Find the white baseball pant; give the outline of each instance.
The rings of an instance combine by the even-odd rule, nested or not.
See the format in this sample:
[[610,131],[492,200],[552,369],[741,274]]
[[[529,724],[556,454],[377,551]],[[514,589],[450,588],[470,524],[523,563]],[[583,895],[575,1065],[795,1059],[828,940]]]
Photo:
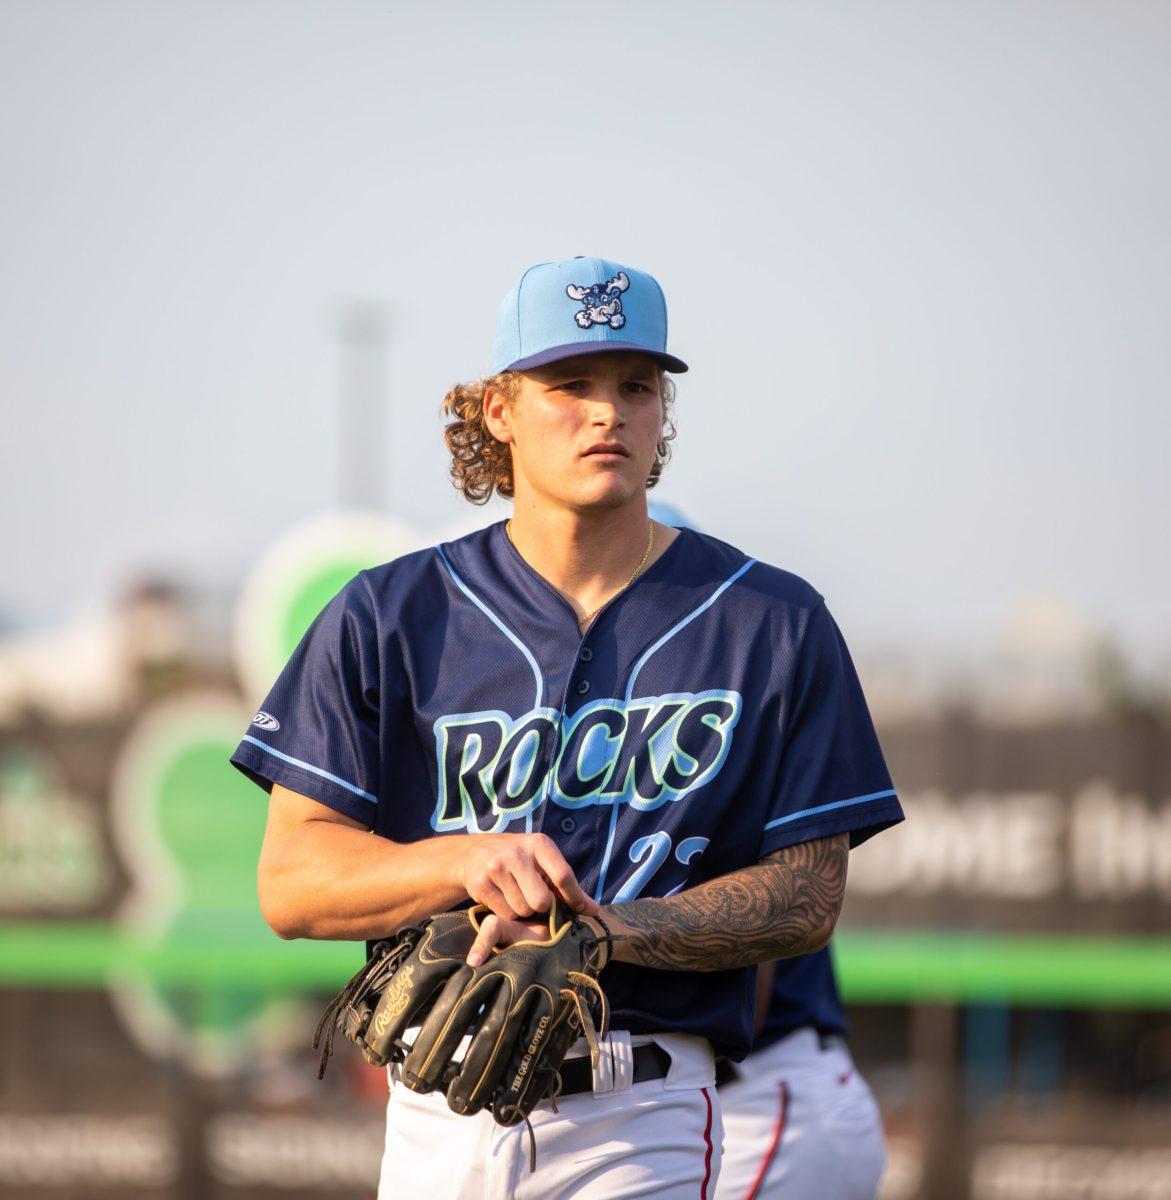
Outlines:
[[868,1085],[856,1070],[844,1040],[832,1037],[823,1048],[816,1030],[804,1027],[737,1064],[740,1080],[720,1087],[719,1096],[724,1121],[725,1151],[715,1200],[875,1200],[886,1161],[886,1150],[879,1110]]
[[[594,1072],[594,1091],[560,1098],[557,1114],[544,1102],[530,1115],[536,1144],[536,1171],[530,1173],[530,1140],[525,1124],[502,1128],[487,1111],[470,1116],[451,1113],[441,1092],[421,1096],[397,1082],[398,1067],[391,1067],[386,1139],[378,1194],[379,1200],[398,1200],[416,1196],[434,1200],[618,1200],[636,1197],[657,1200],[712,1200],[720,1167],[722,1128],[710,1045],[705,1039],[675,1034],[633,1037],[625,1031],[613,1031],[603,1044],[602,1062]],[[631,1047],[653,1040],[672,1056],[667,1077],[631,1083]],[[569,1054],[589,1053],[581,1039]]]

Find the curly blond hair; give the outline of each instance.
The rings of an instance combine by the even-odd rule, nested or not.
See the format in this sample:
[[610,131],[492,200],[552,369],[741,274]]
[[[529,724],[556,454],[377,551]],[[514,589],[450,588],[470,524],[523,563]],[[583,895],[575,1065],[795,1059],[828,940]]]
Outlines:
[[[484,414],[484,396],[489,387],[499,390],[511,405],[520,391],[517,372],[506,371],[466,384],[457,384],[448,391],[442,403],[442,412],[452,419],[445,425],[444,438],[452,457],[450,472],[453,484],[470,503],[485,504],[495,492],[507,498],[514,497],[514,483],[510,445],[497,440],[488,429]],[[653,464],[646,483],[648,491],[656,485],[670,457],[670,443],[676,435],[673,410],[675,397],[675,382],[660,370],[660,393],[663,405],[663,422]]]

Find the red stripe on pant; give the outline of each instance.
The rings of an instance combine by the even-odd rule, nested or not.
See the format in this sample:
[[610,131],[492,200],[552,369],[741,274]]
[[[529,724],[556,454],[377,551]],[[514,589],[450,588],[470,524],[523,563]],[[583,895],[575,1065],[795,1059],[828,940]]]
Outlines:
[[707,1116],[704,1137],[706,1146],[705,1159],[705,1174],[701,1185],[700,1200],[708,1200],[708,1188],[711,1176],[711,1164],[713,1152],[713,1147],[711,1139],[711,1132],[713,1121],[713,1110],[711,1098],[707,1088],[702,1088],[702,1092],[707,1106]]
[[786,1083],[782,1082],[779,1086],[780,1104],[778,1116],[774,1129],[772,1141],[753,1182],[743,1200],[753,1200],[757,1197],[777,1153],[783,1136],[786,1121],[788,1092]]

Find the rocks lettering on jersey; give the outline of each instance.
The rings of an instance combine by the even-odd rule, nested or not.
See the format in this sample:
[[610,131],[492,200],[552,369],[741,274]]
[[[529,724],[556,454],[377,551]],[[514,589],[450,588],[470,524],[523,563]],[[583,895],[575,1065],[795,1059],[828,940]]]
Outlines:
[[560,807],[573,809],[594,805],[629,804],[640,810],[651,810],[687,796],[716,776],[726,759],[743,706],[740,692],[710,690],[625,700],[601,699],[584,706],[567,719],[548,707],[532,710],[515,719],[500,710],[444,716],[434,724],[440,795],[430,824],[437,831],[498,832],[535,810],[546,796]]

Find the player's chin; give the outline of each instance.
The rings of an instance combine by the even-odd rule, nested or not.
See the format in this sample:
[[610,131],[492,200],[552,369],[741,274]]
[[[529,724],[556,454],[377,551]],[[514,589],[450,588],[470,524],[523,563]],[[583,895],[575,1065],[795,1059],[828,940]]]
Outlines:
[[634,462],[624,462],[620,468],[608,467],[604,469],[589,471],[579,484],[579,494],[590,502],[604,506],[616,506],[626,504],[640,491],[645,489],[645,483]]
[[608,479],[590,481],[589,485],[579,490],[577,508],[583,510],[591,510],[600,511],[625,507],[643,486],[634,481],[612,477]]

